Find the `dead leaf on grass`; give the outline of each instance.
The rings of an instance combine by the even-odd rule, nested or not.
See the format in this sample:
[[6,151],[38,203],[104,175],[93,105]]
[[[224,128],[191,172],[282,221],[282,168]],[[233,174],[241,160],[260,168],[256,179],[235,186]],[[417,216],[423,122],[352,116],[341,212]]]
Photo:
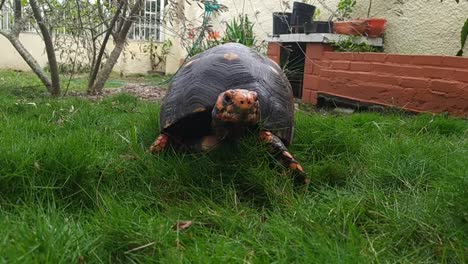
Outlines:
[[35,161],[34,164],[34,168],[36,172],[40,170],[40,165],[38,161]]
[[193,221],[177,221],[172,227],[174,230],[181,231],[185,230],[189,228],[193,225]]

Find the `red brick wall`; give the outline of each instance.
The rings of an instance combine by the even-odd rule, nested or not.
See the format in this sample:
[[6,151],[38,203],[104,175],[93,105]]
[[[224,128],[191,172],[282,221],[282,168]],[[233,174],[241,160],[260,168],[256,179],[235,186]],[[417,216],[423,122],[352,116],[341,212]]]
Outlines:
[[279,44],[270,42],[268,45],[268,49],[267,53],[268,57],[274,61],[278,64],[280,64],[280,61],[281,47]]
[[307,47],[307,55],[305,69],[303,91],[303,100],[315,104],[317,100],[317,93],[324,93],[360,101],[398,107],[417,112],[448,112],[453,115],[462,116],[468,116],[468,58],[441,56],[433,56],[407,55],[376,53],[346,53],[330,52],[328,46],[323,44],[309,43]]

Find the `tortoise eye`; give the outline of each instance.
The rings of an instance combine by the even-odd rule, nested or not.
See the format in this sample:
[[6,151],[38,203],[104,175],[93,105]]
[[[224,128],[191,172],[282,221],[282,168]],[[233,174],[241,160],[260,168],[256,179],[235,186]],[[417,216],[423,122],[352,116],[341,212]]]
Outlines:
[[225,99],[223,100],[227,103],[231,103],[232,101],[232,99],[229,95],[225,94],[223,99]]

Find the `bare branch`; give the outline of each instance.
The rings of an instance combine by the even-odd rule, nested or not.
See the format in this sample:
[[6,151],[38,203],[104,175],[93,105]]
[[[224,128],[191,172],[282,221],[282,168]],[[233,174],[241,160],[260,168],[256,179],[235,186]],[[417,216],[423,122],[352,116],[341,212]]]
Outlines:
[[14,5],[14,22],[15,22],[12,29],[11,30],[11,34],[17,37],[18,37],[21,30],[21,25],[23,24],[22,19],[22,7],[21,0],[15,0]]
[[59,71],[53,43],[52,38],[46,25],[44,19],[41,15],[41,11],[36,1],[37,0],[29,0],[30,5],[33,12],[34,17],[42,34],[45,46],[48,59],[52,82],[52,89],[51,93],[55,96],[60,96],[60,88]]
[[39,78],[49,92],[52,92],[52,85],[48,77],[42,68],[39,64],[23,45],[19,40],[18,37],[12,34],[9,34],[3,31],[0,31],[0,34],[7,38],[16,50],[21,56],[31,69]]
[[5,5],[6,0],[1,0],[0,5],[0,10],[2,10],[4,3]]
[[129,30],[131,26],[135,21],[137,18],[136,14],[140,11],[141,7],[142,4],[144,0],[136,0],[135,4],[131,10],[129,15],[129,19],[125,20],[125,22],[120,32],[119,38],[124,39],[126,38]]
[[127,19],[125,21],[120,32],[115,40],[115,45],[108,59],[97,77],[93,87],[92,87],[91,91],[95,93],[101,93],[105,83],[109,76],[121,53],[124,48],[126,40],[127,35],[132,24],[136,19],[136,14],[140,11],[142,4],[144,0],[136,0],[135,3],[130,12]]
[[107,21],[105,15],[104,17],[104,13],[102,9],[102,5],[100,0],[97,0],[97,5],[98,13],[100,17],[103,21],[104,25],[105,23],[106,28],[109,28],[109,23]]
[[98,73],[101,61],[104,54],[107,43],[113,28],[115,25],[119,17],[123,7],[123,5],[122,1],[119,1],[119,5],[113,18],[110,24],[107,32],[102,43],[100,51],[96,60],[93,64],[92,66],[90,78],[88,81],[88,89],[94,86],[94,82]]

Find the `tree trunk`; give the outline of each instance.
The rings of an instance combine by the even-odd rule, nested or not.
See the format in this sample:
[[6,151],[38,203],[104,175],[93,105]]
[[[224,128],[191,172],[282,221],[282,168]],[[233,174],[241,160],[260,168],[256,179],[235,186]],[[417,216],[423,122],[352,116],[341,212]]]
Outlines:
[[7,38],[16,50],[21,56],[31,69],[38,77],[44,85],[49,93],[53,94],[53,87],[51,82],[49,78],[45,72],[39,64],[23,45],[19,39],[21,28],[24,23],[22,16],[22,11],[21,0],[14,0],[14,23],[13,27],[9,33],[0,30],[0,34]]
[[135,20],[135,15],[140,11],[142,4],[144,0],[137,0],[129,13],[119,32],[114,35],[115,46],[105,64],[99,72],[93,85],[91,89],[88,89],[88,93],[94,94],[98,94],[102,93],[103,88],[110,74],[125,46],[126,39],[131,26]]
[[43,37],[44,42],[48,59],[49,67],[51,75],[52,85],[50,92],[53,96],[60,96],[61,91],[60,86],[59,70],[52,38],[48,29],[44,21],[44,19],[41,15],[41,12],[37,4],[36,0],[29,0],[30,5],[34,16]]
[[99,72],[97,76],[93,86],[92,87],[89,91],[90,94],[101,94],[105,84],[111,73],[115,64],[117,63],[117,61],[125,46],[125,39],[121,40],[116,41],[115,46],[105,64]]
[[110,36],[115,25],[120,15],[123,6],[122,3],[119,3],[119,6],[109,26],[102,43],[101,46],[97,59],[93,61],[93,63],[91,66],[91,70],[90,77],[88,81],[88,94],[95,94],[96,92],[94,87],[99,70],[100,66],[101,66],[102,58],[105,52],[106,47]]
[[39,64],[34,58],[25,48],[21,42],[20,42],[18,37],[4,32],[0,32],[0,34],[1,34],[7,38],[16,50],[21,56],[25,61],[31,69],[38,77],[50,93],[52,94],[53,89],[52,88],[52,84],[47,75],[40,65]]

